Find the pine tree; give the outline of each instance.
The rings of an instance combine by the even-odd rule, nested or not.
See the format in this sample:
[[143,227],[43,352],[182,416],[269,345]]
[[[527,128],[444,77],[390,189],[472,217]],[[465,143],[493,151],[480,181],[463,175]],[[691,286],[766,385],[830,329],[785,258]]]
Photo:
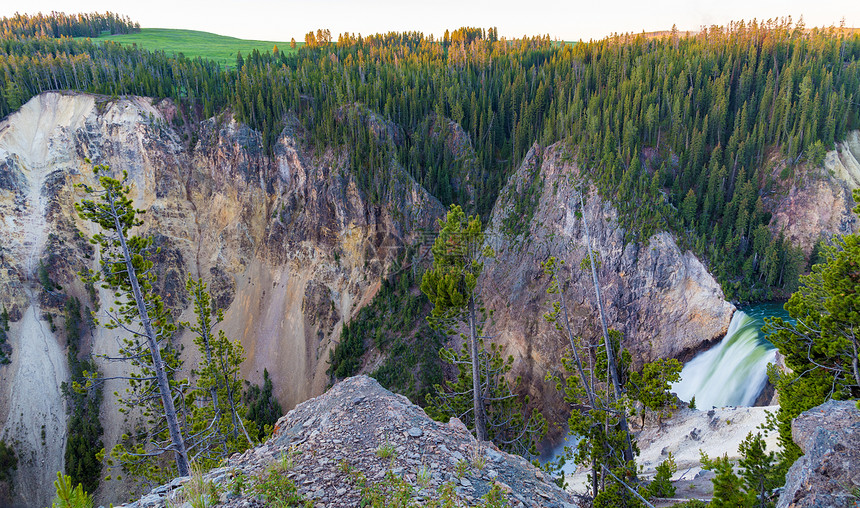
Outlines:
[[675,495],[676,489],[672,483],[671,478],[677,471],[677,466],[670,451],[667,458],[656,467],[656,473],[654,478],[651,483],[647,486],[647,492],[649,497],[670,498]]
[[472,372],[472,417],[477,438],[482,441],[488,440],[487,424],[480,383],[479,362],[474,360],[479,357],[479,315],[482,309],[479,296],[476,291],[477,280],[483,269],[483,258],[494,256],[492,250],[484,245],[484,236],[479,216],[467,217],[459,205],[451,205],[445,220],[440,220],[440,230],[432,248],[434,266],[424,274],[421,283],[421,291],[427,296],[433,307],[429,320],[434,327],[448,334],[452,333],[455,323],[468,322],[467,338]]
[[442,361],[456,367],[458,374],[456,380],[433,386],[436,394],[427,394],[425,411],[434,419],[447,422],[451,417],[457,417],[469,428],[474,427],[474,419],[469,417],[473,410],[473,397],[472,364],[478,363],[480,376],[479,384],[487,423],[488,439],[503,450],[525,456],[537,456],[537,446],[544,437],[549,427],[542,414],[535,408],[529,416],[524,410],[529,404],[529,397],[521,398],[512,389],[522,381],[519,377],[511,384],[505,377],[512,367],[513,356],[503,359],[500,347],[493,343],[487,351],[483,339],[479,339],[479,354],[477,362],[473,362],[468,345],[464,343],[460,351],[444,348],[440,352]]
[[[857,282],[860,277],[860,235],[853,234],[837,238],[833,247],[823,247],[825,262],[813,266],[809,275],[800,277],[801,285],[784,306],[795,323],[776,318],[767,321],[766,331],[772,332],[769,339],[785,358],[785,364],[791,371],[785,373],[772,367],[768,373],[779,394],[780,407],[776,419],[782,447],[781,466],[785,471],[801,454],[791,435],[791,420],[801,413],[830,399],[845,399],[860,398],[860,317],[857,310],[860,306],[860,292]],[[860,202],[860,191],[854,190],[854,200]],[[860,215],[860,204],[853,210]]]
[[755,495],[758,501],[753,505],[757,508],[767,508],[775,505],[771,500],[771,492],[783,482],[778,476],[776,453],[767,451],[765,442],[760,432],[754,435],[750,432],[738,448],[742,456],[740,462],[741,474],[748,492]]
[[93,502],[92,497],[84,490],[82,485],[80,484],[73,488],[72,479],[58,471],[57,474],[57,479],[54,483],[56,491],[56,495],[51,508],[92,508]]
[[214,333],[215,327],[223,321],[223,311],[213,309],[211,297],[204,282],[189,277],[186,287],[194,303],[196,323],[183,323],[195,336],[194,341],[201,353],[201,360],[195,372],[197,376],[196,388],[190,395],[189,403],[194,405],[193,421],[196,428],[188,432],[199,446],[188,446],[199,449],[195,452],[199,458],[203,453],[217,461],[237,452],[241,452],[254,443],[246,427],[245,415],[246,409],[241,400],[242,380],[239,376],[239,368],[244,359],[244,350],[238,341],[230,342],[222,329]]
[[[99,182],[99,189],[93,189],[83,184],[79,186],[89,195],[95,196],[96,200],[84,199],[75,205],[80,217],[99,225],[103,232],[95,234],[90,241],[99,246],[101,270],[89,270],[85,278],[88,283],[98,283],[117,294],[117,307],[107,308],[104,324],[110,329],[120,329],[127,333],[120,351],[121,359],[128,362],[134,369],[129,378],[131,397],[119,400],[128,407],[142,410],[144,417],[155,423],[151,428],[167,430],[139,435],[130,442],[117,445],[111,453],[125,465],[141,458],[173,453],[177,473],[181,476],[189,475],[189,461],[175,403],[181,385],[171,377],[179,366],[179,359],[168,343],[174,328],[161,298],[152,291],[155,278],[150,258],[155,252],[152,237],[130,236],[129,229],[142,225],[142,220],[138,218],[143,212],[135,208],[130,197],[131,189],[127,183],[128,173],[123,171],[121,180],[108,176],[109,168],[103,165],[94,167],[93,171]],[[144,465],[138,471],[143,475]]]
[[266,436],[271,434],[274,425],[283,414],[283,410],[273,394],[273,384],[267,369],[264,369],[262,386],[253,385],[243,394],[243,399],[247,405],[247,419],[255,424],[257,431],[256,439],[260,441],[264,440]]
[[7,445],[4,441],[0,440],[0,482],[11,482],[13,471],[17,470],[18,459],[11,445]]
[[644,364],[641,372],[632,372],[628,383],[630,396],[643,403],[642,420],[642,425],[644,429],[646,410],[657,412],[658,418],[672,415],[667,411],[676,408],[673,404],[674,396],[670,393],[671,384],[680,380],[680,374],[683,366],[677,359],[660,359]]
[[716,508],[741,508],[753,506],[754,496],[744,489],[744,482],[735,473],[731,463],[726,455],[713,459],[702,453],[701,462],[704,468],[713,471],[716,475],[713,480],[713,498],[709,506]]
[[697,207],[697,202],[695,193],[692,188],[687,193],[681,207],[681,213],[686,225],[689,227],[693,226],[696,215]]
[[[564,399],[573,408],[568,419],[569,432],[582,436],[572,454],[576,463],[590,468],[591,493],[595,506],[639,506],[638,495],[628,491],[636,481],[636,469],[634,459],[637,452],[626,424],[626,408],[629,402],[624,394],[613,399],[612,381],[610,371],[611,364],[619,382],[624,369],[620,371],[614,360],[620,356],[623,364],[629,364],[630,353],[618,355],[621,341],[620,333],[614,330],[607,330],[608,341],[591,343],[573,333],[563,290],[564,284],[562,277],[563,262],[551,257],[543,266],[545,274],[551,278],[547,294],[557,295],[551,310],[543,317],[571,342],[569,351],[561,360],[566,377],[547,376],[555,381],[557,389],[563,393]],[[589,270],[599,264],[590,262],[591,256],[582,261],[582,269]],[[607,353],[606,344],[613,350]]]

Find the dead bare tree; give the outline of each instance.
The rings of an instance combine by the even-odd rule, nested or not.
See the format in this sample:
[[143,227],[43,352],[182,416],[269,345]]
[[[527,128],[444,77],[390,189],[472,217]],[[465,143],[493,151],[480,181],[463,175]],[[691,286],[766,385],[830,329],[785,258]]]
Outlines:
[[[581,219],[586,251],[586,256],[581,266],[589,270],[594,288],[603,342],[602,350],[597,344],[588,344],[575,334],[572,328],[565,296],[565,283],[561,277],[563,262],[553,257],[543,264],[545,273],[551,277],[548,293],[557,296],[557,300],[545,317],[570,343],[570,357],[561,360],[566,369],[574,374],[561,384],[565,392],[565,398],[571,405],[573,411],[569,422],[572,432],[577,432],[583,438],[577,457],[579,461],[586,461],[591,468],[592,492],[594,496],[605,489],[606,478],[611,477],[620,482],[615,474],[607,475],[606,471],[617,466],[629,472],[629,465],[634,459],[633,443],[630,434],[625,407],[625,395],[622,388],[616,351],[616,343],[620,353],[620,336],[613,342],[613,336],[618,334],[609,330],[605,315],[597,270],[598,262],[596,254],[592,249],[584,198],[580,190],[577,217]],[[602,374],[595,357],[605,350],[606,368]],[[613,427],[622,432],[610,432]],[[620,440],[611,436],[623,435]]]
[[[595,292],[595,296],[598,309],[606,352],[608,366],[616,400],[619,401],[622,399],[622,391],[615,354],[609,335],[608,328],[603,307],[595,258],[592,253],[590,238],[583,195],[585,191],[580,191],[579,195],[582,214],[583,228],[588,256]],[[631,461],[634,457],[633,449],[626,414],[622,414],[619,423],[622,430],[627,437],[627,444],[624,456],[626,461]]]

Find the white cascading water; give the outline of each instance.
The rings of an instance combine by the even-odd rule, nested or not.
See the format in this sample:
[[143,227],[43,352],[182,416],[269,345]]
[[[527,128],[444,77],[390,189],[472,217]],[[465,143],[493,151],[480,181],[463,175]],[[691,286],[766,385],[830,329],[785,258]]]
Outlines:
[[[694,395],[698,409],[728,406],[753,406],[767,381],[767,365],[775,360],[776,350],[760,331],[766,317],[780,317],[789,322],[793,321],[783,308],[781,303],[772,302],[757,304],[742,311],[738,310],[734,314],[725,337],[719,344],[699,354],[684,365],[680,381],[672,386],[672,390],[683,400],[689,402]],[[555,459],[564,453],[564,446],[575,446],[578,440],[576,435],[567,435],[565,440],[540,459],[542,463]],[[577,467],[569,461],[564,468],[565,474],[572,474]]]
[[760,335],[761,321],[739,310],[734,314],[725,338],[716,346],[698,355],[684,365],[679,382],[673,385],[672,389],[683,401],[690,401],[694,396],[697,408],[704,409],[727,406],[752,406],[766,384],[767,378],[767,365],[775,360],[776,349]]

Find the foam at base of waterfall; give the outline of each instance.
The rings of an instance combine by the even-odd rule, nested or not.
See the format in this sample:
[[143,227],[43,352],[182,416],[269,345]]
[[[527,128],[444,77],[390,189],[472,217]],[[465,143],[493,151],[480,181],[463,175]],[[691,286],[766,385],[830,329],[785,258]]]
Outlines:
[[[580,439],[578,435],[570,433],[568,433],[563,441],[545,455],[539,458],[539,462],[542,464],[555,461],[566,453],[564,447],[568,447],[574,454]],[[572,457],[567,460],[561,470],[566,475],[572,475],[576,471],[577,467]]]
[[[767,379],[767,365],[775,360],[776,350],[763,336],[760,330],[764,318],[774,316],[793,321],[783,308],[781,303],[766,302],[747,309],[749,313],[738,311],[734,314],[725,337],[721,342],[707,351],[701,353],[685,365],[679,382],[672,386],[672,390],[683,400],[688,401],[695,395],[697,407],[704,410],[714,407],[735,406],[752,406],[765,386]],[[564,446],[576,447],[578,436],[568,434],[564,440],[539,461],[544,464],[564,453]],[[577,467],[571,460],[563,468],[567,476],[571,476]]]

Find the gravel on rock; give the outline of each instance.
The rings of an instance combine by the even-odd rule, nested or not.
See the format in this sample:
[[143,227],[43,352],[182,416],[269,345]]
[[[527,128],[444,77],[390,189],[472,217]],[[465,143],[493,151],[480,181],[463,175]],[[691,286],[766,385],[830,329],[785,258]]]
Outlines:
[[[296,484],[300,493],[318,508],[354,507],[362,504],[362,491],[349,472],[362,474],[371,485],[395,474],[412,487],[414,507],[439,497],[440,487],[449,482],[453,487],[459,506],[478,506],[484,503],[482,497],[494,487],[501,491],[511,507],[571,508],[575,506],[573,496],[558,487],[540,470],[521,457],[503,452],[489,442],[478,442],[458,419],[453,419],[447,424],[434,421],[420,408],[401,395],[393,394],[367,376],[357,376],[342,381],[322,395],[300,404],[277,422],[273,435],[266,443],[229,458],[224,467],[208,472],[203,478],[214,485],[220,496],[218,505],[231,508],[267,506],[246,488],[241,495],[231,493],[234,479],[241,475],[249,485],[261,478],[286,453],[292,457],[293,465],[287,474]],[[182,497],[182,486],[188,478],[180,478],[125,506],[125,508],[162,508]]]

